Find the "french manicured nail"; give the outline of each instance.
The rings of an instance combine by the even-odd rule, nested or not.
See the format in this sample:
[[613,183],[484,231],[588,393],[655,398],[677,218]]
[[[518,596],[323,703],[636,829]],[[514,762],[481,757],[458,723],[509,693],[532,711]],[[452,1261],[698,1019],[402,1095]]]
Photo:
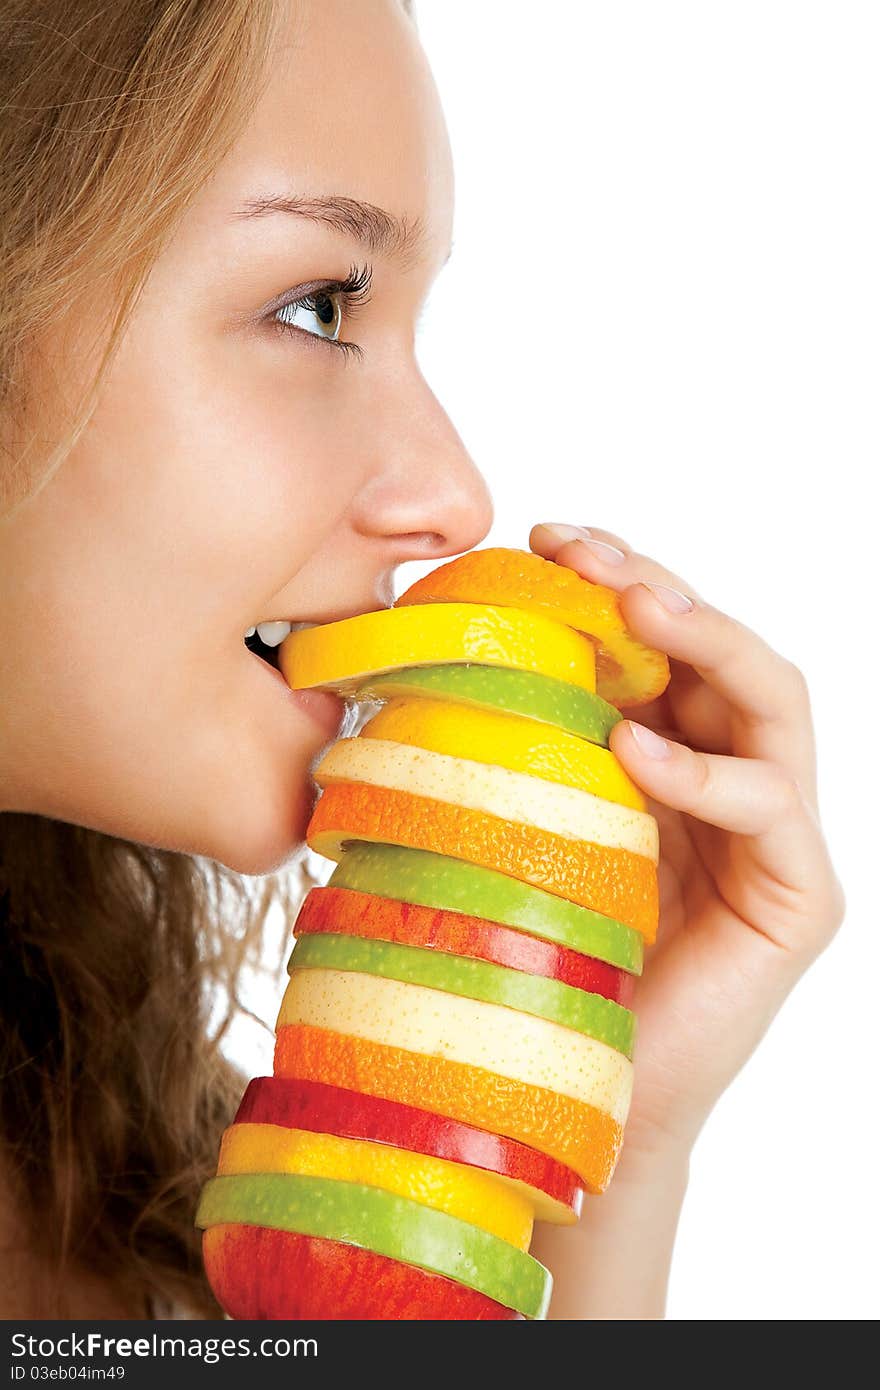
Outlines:
[[669,611],[675,613],[681,613],[693,610],[694,604],[691,599],[676,589],[662,584],[646,583],[646,587],[652,591],[663,606]]
[[612,565],[620,565],[625,561],[626,557],[625,553],[617,547],[601,541],[592,539],[584,542],[587,548],[599,559],[605,563]]
[[672,752],[672,747],[670,743],[650,728],[628,720],[635,742],[640,752],[653,759],[664,759],[670,757]]
[[544,528],[549,530],[559,539],[566,542],[574,540],[588,540],[591,534],[587,528],[569,524],[559,523],[540,523]]

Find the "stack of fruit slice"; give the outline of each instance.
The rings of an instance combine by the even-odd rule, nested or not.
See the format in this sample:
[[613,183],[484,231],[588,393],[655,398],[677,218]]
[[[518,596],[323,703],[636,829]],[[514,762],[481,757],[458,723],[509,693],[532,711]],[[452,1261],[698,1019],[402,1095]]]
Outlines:
[[626,631],[615,592],[528,552],[493,548],[459,556],[408,588],[393,608],[291,633],[280,649],[279,667],[292,688],[320,687],[380,705],[358,735],[331,744],[313,772],[322,791],[307,830],[308,846],[337,863],[327,885],[310,890],[297,917],[289,981],[278,1016],[274,1076],[253,1079],[222,1142],[217,1176],[206,1185],[198,1209],[207,1274],[221,1306],[234,1318],[509,1319],[546,1317],[551,1274],[528,1253],[534,1219],[572,1225],[580,1214],[583,1192],[602,1193],[617,1162],[631,1094],[634,1035],[633,988],[657,925],[658,825],[607,744],[621,706],[645,703],[666,688],[669,663]]

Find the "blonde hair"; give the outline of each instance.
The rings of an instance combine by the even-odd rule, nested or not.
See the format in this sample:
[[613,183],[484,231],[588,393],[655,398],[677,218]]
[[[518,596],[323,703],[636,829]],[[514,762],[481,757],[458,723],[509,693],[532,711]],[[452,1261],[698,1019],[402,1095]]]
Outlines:
[[[193,1216],[200,1186],[215,1170],[220,1133],[230,1120],[246,1079],[224,1057],[219,1046],[237,1009],[240,967],[256,951],[273,902],[291,921],[304,884],[279,873],[252,884],[215,863],[129,843],[101,833],[33,815],[0,815],[0,1162],[39,1267],[47,1272],[44,1316],[69,1316],[65,1291],[83,1268],[110,1282],[133,1317],[147,1313],[151,1298],[176,1298],[201,1317],[220,1315],[204,1277]],[[280,18],[271,0],[4,0],[0,31],[0,524],[46,485],[80,436],[148,272],[193,196],[231,145],[259,96]],[[98,295],[105,308],[103,353],[92,377],[68,400],[75,362],[60,381],[53,370],[52,335]],[[208,1022],[219,991],[229,1006],[211,1037]]]

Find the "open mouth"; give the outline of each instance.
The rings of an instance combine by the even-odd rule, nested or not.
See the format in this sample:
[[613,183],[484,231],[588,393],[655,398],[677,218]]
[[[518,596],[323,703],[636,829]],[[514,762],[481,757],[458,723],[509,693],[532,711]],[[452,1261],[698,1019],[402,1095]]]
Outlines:
[[248,629],[244,636],[244,643],[247,649],[276,670],[280,670],[278,658],[278,651],[283,640],[293,631],[317,625],[316,623],[307,621],[272,621],[261,623]]

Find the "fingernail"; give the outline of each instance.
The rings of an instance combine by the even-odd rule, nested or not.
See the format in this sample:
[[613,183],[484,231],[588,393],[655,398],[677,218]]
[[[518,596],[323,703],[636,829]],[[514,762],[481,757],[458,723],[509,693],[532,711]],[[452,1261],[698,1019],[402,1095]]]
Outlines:
[[664,759],[670,757],[672,750],[671,744],[649,727],[627,720],[635,742],[640,752],[653,759]]
[[617,547],[607,543],[596,540],[588,540],[583,543],[597,558],[608,564],[619,565],[625,561],[626,557],[625,553]]
[[544,528],[549,530],[559,539],[564,541],[579,540],[588,540],[591,534],[587,528],[569,524],[559,523],[540,523]]
[[693,610],[694,604],[690,598],[676,589],[662,584],[646,583],[646,587],[652,591],[663,606],[669,611],[675,613],[681,613]]

